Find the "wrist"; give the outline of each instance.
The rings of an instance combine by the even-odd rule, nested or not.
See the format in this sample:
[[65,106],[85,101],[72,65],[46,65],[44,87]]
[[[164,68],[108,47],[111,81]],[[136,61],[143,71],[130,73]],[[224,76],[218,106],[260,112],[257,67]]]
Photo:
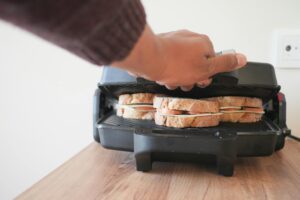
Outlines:
[[144,30],[141,36],[128,56],[124,59],[120,61],[113,62],[112,65],[116,67],[121,68],[139,76],[147,79],[154,80],[159,80],[160,75],[163,70],[164,64],[163,66],[162,45],[160,39],[154,34],[148,25],[146,25]]

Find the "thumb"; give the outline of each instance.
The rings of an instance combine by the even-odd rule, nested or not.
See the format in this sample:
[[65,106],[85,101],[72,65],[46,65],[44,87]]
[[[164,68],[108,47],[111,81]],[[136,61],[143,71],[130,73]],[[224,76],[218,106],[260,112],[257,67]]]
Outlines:
[[240,68],[246,65],[247,61],[247,59],[245,55],[241,54],[226,54],[218,56],[210,58],[209,58],[210,76],[212,76],[218,73],[232,71]]

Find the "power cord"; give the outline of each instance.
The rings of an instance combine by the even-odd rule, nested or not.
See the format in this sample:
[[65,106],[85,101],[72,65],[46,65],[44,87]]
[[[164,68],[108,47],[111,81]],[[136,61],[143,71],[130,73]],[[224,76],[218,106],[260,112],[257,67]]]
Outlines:
[[296,136],[289,134],[291,135],[286,136],[299,142],[300,142],[300,138]]

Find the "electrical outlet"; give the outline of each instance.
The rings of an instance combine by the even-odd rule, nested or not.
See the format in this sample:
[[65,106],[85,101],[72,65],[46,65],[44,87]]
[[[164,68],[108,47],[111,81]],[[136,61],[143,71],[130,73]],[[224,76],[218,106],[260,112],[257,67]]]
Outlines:
[[272,60],[274,64],[275,67],[280,68],[300,68],[300,30],[279,30],[275,32],[274,32],[273,36],[272,47]]

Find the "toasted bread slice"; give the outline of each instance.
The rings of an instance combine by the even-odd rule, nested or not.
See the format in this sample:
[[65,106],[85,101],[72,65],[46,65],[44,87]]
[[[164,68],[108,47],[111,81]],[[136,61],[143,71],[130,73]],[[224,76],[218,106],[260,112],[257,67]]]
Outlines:
[[153,106],[158,109],[164,109],[166,108],[170,110],[174,110],[187,111],[193,113],[212,113],[219,112],[219,104],[217,101],[209,100],[192,99],[184,98],[180,98],[166,97],[156,96],[153,101]]
[[231,113],[223,113],[223,115],[221,115],[221,119],[219,119],[223,122],[232,122],[247,123],[251,123],[260,121],[263,115],[262,113],[258,113],[244,112],[233,112]]
[[209,99],[213,100],[217,100],[219,103],[221,108],[224,107],[263,107],[262,100],[258,98],[248,97],[229,96],[224,96],[222,97],[214,97]]
[[179,128],[196,127],[207,127],[216,126],[219,124],[220,118],[220,114],[203,114],[202,116],[198,115],[165,115],[158,112],[156,112],[155,115],[155,122],[157,125],[161,125],[169,127]]
[[155,95],[156,94],[148,93],[136,93],[134,94],[123,94],[119,96],[119,105],[139,104],[153,104],[153,99]]
[[146,111],[144,110],[140,110],[128,107],[121,107],[117,109],[117,116],[118,116],[131,119],[151,120],[155,119],[154,118],[155,110]]
[[233,123],[239,122],[239,119],[245,114],[240,112],[236,112],[234,113],[223,113],[223,114],[220,119],[223,122],[235,122]]
[[251,123],[260,121],[263,115],[264,114],[254,113],[245,113],[239,120],[240,123]]

